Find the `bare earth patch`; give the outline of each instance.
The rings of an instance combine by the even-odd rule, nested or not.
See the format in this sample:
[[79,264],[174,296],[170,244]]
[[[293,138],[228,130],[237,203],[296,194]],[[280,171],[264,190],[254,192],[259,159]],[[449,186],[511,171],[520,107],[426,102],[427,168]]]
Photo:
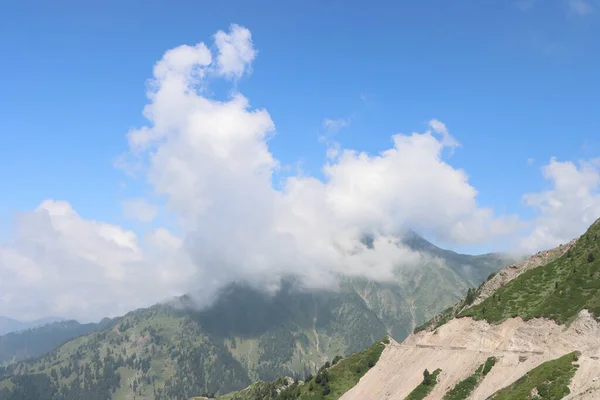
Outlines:
[[364,400],[403,399],[423,380],[423,370],[442,369],[436,386],[426,399],[440,399],[456,384],[467,377],[490,356],[495,356],[498,360],[490,372],[472,394],[470,399],[483,400],[500,389],[513,383],[530,370],[545,362],[577,350],[581,352],[580,365],[570,385],[571,393],[566,399],[600,399],[600,324],[585,309],[569,327],[558,325],[553,321],[545,319],[533,319],[526,322],[519,318],[509,319],[498,325],[491,325],[484,321],[475,321],[470,318],[455,319],[431,332],[421,332],[411,335],[402,344],[392,341],[383,352],[378,363],[365,375],[355,387],[342,396],[341,400]]

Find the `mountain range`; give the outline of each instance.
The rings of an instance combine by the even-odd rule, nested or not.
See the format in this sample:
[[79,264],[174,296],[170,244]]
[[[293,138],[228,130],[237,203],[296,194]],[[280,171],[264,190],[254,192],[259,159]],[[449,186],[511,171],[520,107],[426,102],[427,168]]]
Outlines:
[[8,333],[29,329],[41,326],[55,322],[64,320],[62,318],[56,317],[49,317],[43,318],[28,322],[24,322],[6,317],[0,316],[0,335],[4,335]]
[[110,324],[111,320],[107,318],[98,323],[92,323],[82,324],[74,320],[62,321],[48,323],[38,327],[9,333],[0,337],[0,366],[13,362],[37,357],[49,352],[66,341],[99,330],[101,330]]
[[195,395],[216,396],[242,389],[255,382],[274,380],[282,376],[301,378],[314,373],[327,361],[359,351],[388,335],[399,342],[409,335],[415,327],[462,298],[470,288],[476,286],[503,266],[515,260],[501,253],[476,256],[459,254],[438,248],[413,232],[404,239],[411,248],[434,257],[435,261],[424,263],[414,268],[398,269],[392,282],[376,282],[358,278],[341,278],[339,290],[321,291],[301,290],[289,282],[283,282],[280,290],[274,295],[268,295],[242,283],[224,288],[216,302],[207,309],[195,309],[193,298],[185,296],[171,302],[131,312],[123,317],[112,320],[106,326],[68,341],[51,352],[34,359],[11,362],[0,371],[0,399],[48,399],[187,399]]

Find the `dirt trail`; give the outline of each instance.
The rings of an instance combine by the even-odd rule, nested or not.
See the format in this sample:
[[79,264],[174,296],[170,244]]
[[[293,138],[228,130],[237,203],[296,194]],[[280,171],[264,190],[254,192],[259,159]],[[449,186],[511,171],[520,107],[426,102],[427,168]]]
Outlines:
[[525,322],[520,318],[510,319],[499,325],[491,325],[484,321],[475,321],[470,318],[455,319],[433,332],[422,332],[410,336],[401,344],[393,341],[386,347],[379,361],[360,381],[355,387],[341,397],[342,400],[366,400],[403,399],[421,382],[424,369],[431,371],[441,367],[438,383],[427,400],[439,399],[458,382],[466,378],[491,355],[499,359],[494,367],[471,396],[470,400],[483,400],[498,390],[514,382],[528,371],[542,363],[576,350],[582,351],[581,363],[571,385],[572,393],[568,399],[600,399],[600,324],[586,311],[582,311],[574,323],[568,328],[545,319],[536,319]]

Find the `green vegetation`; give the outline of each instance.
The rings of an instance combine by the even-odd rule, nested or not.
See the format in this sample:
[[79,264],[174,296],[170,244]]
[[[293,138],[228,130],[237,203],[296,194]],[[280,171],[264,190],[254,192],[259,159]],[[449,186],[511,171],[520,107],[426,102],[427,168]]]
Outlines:
[[583,308],[600,317],[600,239],[600,223],[596,221],[566,254],[544,266],[538,267],[525,272],[498,290],[490,297],[478,305],[467,309],[460,313],[458,317],[471,316],[476,320],[484,319],[491,323],[497,323],[509,318],[519,316],[526,320],[541,317],[552,319],[559,323],[570,323]]
[[464,304],[464,300],[458,303],[454,306],[446,309],[442,312],[422,325],[416,327],[413,332],[416,333],[426,330],[433,330],[445,324],[455,317],[459,310],[462,309],[462,305]]
[[11,382],[0,391],[0,399],[39,400],[39,394],[43,393],[53,400],[85,399],[90,400],[123,399],[135,396],[139,398],[168,399],[186,399],[195,394],[212,395],[222,390],[232,391],[248,386],[251,382],[245,369],[229,353],[223,343],[204,334],[193,320],[181,316],[178,311],[167,307],[157,306],[152,308],[131,313],[106,329],[71,341],[39,359],[15,363],[0,369],[0,383]]
[[423,372],[424,378],[422,382],[407,396],[405,400],[421,400],[425,398],[433,389],[437,383],[437,377],[441,371],[441,369],[436,369],[431,375],[427,369]]
[[528,373],[511,385],[495,393],[490,399],[499,400],[524,399],[532,397],[532,393],[536,393],[540,398],[552,400],[556,400],[561,399],[570,393],[568,386],[578,367],[574,362],[578,361],[579,352],[573,352],[562,357],[542,364]]
[[244,390],[219,397],[219,400],[290,400],[294,399],[305,400],[336,400],[357,384],[360,378],[377,363],[381,354],[385,347],[385,343],[390,341],[386,338],[374,344],[365,351],[355,353],[345,358],[336,357],[332,363],[328,362],[320,368],[315,376],[308,375],[304,383],[292,382],[290,378],[281,378],[273,382],[258,382]]
[[[324,368],[313,378],[302,387],[299,398],[303,400],[308,398],[316,400],[321,399],[337,399],[357,384],[361,377],[369,371],[377,362],[385,347],[386,338],[374,344],[364,351],[355,353],[337,362],[337,364],[329,368]],[[309,390],[312,382],[313,384],[313,391]]]
[[443,398],[443,400],[466,400],[483,379],[490,371],[495,364],[497,358],[493,357],[489,357],[484,364],[480,365],[472,375],[455,385],[451,390],[447,392]]
[[491,370],[495,364],[497,360],[495,357],[489,357],[486,361],[482,372],[483,376],[486,376]]
[[413,331],[413,333],[417,333],[421,331],[430,330],[434,330],[450,321],[454,318],[466,307],[470,306],[475,300],[479,294],[483,285],[495,276],[497,272],[491,272],[485,281],[481,283],[477,289],[473,288],[468,288],[466,296],[461,300],[452,306],[446,309],[423,324],[416,327]]
[[295,399],[299,393],[299,383],[289,378],[280,378],[273,382],[258,382],[253,384],[243,391],[233,393],[219,397],[219,400],[280,400]]

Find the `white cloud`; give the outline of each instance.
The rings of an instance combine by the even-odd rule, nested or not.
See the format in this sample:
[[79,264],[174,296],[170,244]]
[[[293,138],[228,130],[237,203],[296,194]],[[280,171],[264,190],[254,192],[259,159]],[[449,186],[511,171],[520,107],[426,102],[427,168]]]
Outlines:
[[140,222],[150,222],[155,219],[158,212],[158,206],[148,203],[145,199],[141,198],[134,198],[132,199],[128,199],[123,202],[123,210],[126,218],[142,221]]
[[552,188],[546,191],[526,194],[523,199],[526,205],[534,208],[538,214],[532,223],[533,227],[530,235],[524,239],[522,245],[526,250],[533,251],[543,248],[550,248],[569,241],[583,233],[600,215],[600,159],[595,159],[588,161],[582,161],[577,165],[569,161],[561,162],[552,157],[549,163],[542,168],[544,178],[552,183]]
[[594,8],[592,7],[590,3],[584,0],[569,0],[568,2],[569,8],[571,12],[572,13],[579,16],[585,16],[590,14],[594,12]]
[[443,146],[448,148],[453,149],[457,147],[460,147],[460,143],[450,134],[445,124],[438,120],[434,119],[429,122],[429,125],[434,133],[443,137],[441,142]]
[[325,120],[324,118],[322,125],[324,129],[331,133],[339,131],[340,129],[349,125],[350,121],[347,119],[339,118],[341,119],[330,119],[326,118]]
[[527,165],[533,165],[535,161],[535,159],[533,158],[528,158],[526,162],[527,162]]
[[[38,209],[19,218],[13,238],[0,248],[0,308],[5,315],[60,315],[85,319],[117,314],[201,287],[201,300],[208,301],[220,287],[240,279],[269,290],[277,287],[281,278],[293,275],[306,287],[334,287],[340,274],[384,280],[393,278],[395,269],[435,261],[400,244],[399,239],[407,227],[430,233],[434,238],[457,243],[480,243],[511,234],[523,226],[516,216],[495,216],[493,210],[477,205],[477,190],[470,185],[467,174],[445,162],[444,152],[461,146],[441,121],[431,120],[425,133],[393,134],[391,147],[375,155],[332,145],[322,180],[303,174],[289,176],[276,188],[271,180],[281,166],[269,149],[268,142],[276,128],[267,110],[252,108],[247,98],[236,92],[225,102],[209,98],[205,89],[210,77],[240,78],[256,55],[247,29],[233,25],[230,33],[216,33],[216,59],[204,43],[169,50],[155,66],[144,114],[149,124],[127,134],[130,150],[120,165],[134,165],[156,195],[165,200],[168,211],[178,217],[181,237],[159,228],[139,241],[135,233],[114,225],[83,219],[66,202],[46,201]],[[138,198],[129,203],[129,216],[150,220],[156,211]],[[554,195],[530,195],[528,204],[546,209]],[[596,196],[591,194],[566,199],[584,205]],[[580,179],[591,187],[595,181],[589,167]],[[559,182],[558,187],[568,186],[551,167],[546,175]],[[374,237],[374,249],[367,248],[361,240],[366,233]],[[540,224],[556,227],[540,217]]]
[[[423,256],[397,245],[399,235],[408,227],[433,231],[439,237],[464,243],[484,241],[510,232],[517,224],[513,218],[496,218],[491,210],[479,207],[476,202],[476,190],[469,184],[466,174],[443,161],[442,150],[460,146],[442,122],[432,119],[428,132],[393,135],[393,148],[375,156],[333,146],[330,152],[330,162],[324,166],[326,181],[306,176],[292,176],[283,181],[283,190],[275,190],[271,178],[280,165],[269,150],[268,140],[276,130],[269,114],[265,109],[252,109],[247,99],[237,92],[226,102],[214,101],[192,87],[182,88],[156,75],[146,112],[150,124],[129,133],[132,154],[141,158],[149,182],[156,194],[164,197],[170,210],[179,216],[186,235],[183,245],[195,264],[205,293],[235,280],[242,279],[267,288],[276,287],[281,278],[293,274],[306,286],[318,287],[334,285],[338,274],[361,275],[376,279],[387,279],[393,275],[394,266],[413,264]],[[375,250],[367,250],[360,240],[366,232],[375,236]],[[326,127],[342,126],[348,122],[328,120],[324,123]]]
[[[0,312],[28,320],[45,315],[59,315],[79,318],[83,320],[98,319],[107,315],[122,314],[134,308],[150,304],[158,299],[179,293],[195,271],[173,241],[170,246],[163,246],[161,252],[143,254],[135,234],[118,226],[84,219],[74,211],[69,203],[62,201],[45,200],[36,210],[19,216],[14,234],[10,242],[0,245],[0,293],[4,293],[0,301]],[[148,240],[155,240],[165,233],[159,231],[155,234],[150,234]],[[174,276],[164,276],[165,271]]]
[[248,29],[232,23],[229,34],[219,30],[214,36],[215,44],[218,49],[217,63],[218,73],[226,77],[237,79],[241,78],[245,72],[249,70],[250,66],[256,55],[256,51],[252,42],[251,33]]

